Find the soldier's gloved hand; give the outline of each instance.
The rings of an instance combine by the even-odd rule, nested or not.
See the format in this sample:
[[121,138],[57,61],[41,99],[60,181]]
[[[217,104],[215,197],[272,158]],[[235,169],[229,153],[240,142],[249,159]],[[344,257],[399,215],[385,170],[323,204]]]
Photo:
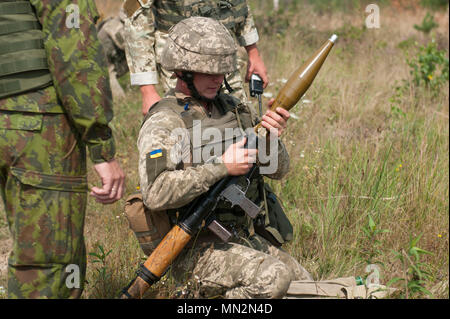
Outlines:
[[227,169],[229,175],[236,176],[243,175],[249,172],[251,168],[256,161],[257,149],[249,149],[243,148],[246,142],[246,138],[243,138],[242,140],[234,144],[230,145],[222,156],[222,161],[225,165]]
[[109,204],[113,203],[118,200],[123,196],[124,190],[124,184],[125,176],[117,161],[114,159],[110,161],[97,164],[93,165],[95,170],[101,179],[102,184],[102,188],[96,187],[92,187],[90,195],[96,198],[96,201],[105,204]]
[[286,110],[282,108],[278,107],[275,113],[269,109],[275,100],[271,99],[268,104],[268,109],[261,119],[261,125],[268,130],[276,130],[279,138],[287,125],[287,122],[291,114]]
[[152,105],[161,100],[161,98],[156,89],[154,85],[144,85],[140,87],[140,89],[142,96],[142,114],[145,116]]

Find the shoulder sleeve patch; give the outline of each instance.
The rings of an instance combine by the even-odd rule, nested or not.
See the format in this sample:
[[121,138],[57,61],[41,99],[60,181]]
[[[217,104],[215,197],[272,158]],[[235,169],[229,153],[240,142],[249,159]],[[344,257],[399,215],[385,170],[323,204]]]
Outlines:
[[149,185],[153,183],[156,178],[168,167],[166,162],[167,158],[167,151],[164,149],[157,149],[150,152],[146,155],[146,170],[148,182]]

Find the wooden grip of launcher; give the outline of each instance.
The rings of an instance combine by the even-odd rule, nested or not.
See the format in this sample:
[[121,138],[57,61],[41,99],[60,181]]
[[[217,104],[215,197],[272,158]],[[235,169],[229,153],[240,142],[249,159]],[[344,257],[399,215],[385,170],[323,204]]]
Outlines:
[[[177,225],[175,225],[166,235],[148,258],[143,265],[150,273],[159,279],[163,276],[165,272],[174,260],[181,252],[191,238],[191,236]],[[138,275],[126,290],[129,295],[129,297],[122,293],[121,298],[126,299],[128,298],[141,299],[150,286],[150,284],[148,283],[139,276]]]
[[[280,107],[289,111],[301,98],[311,85],[337,39],[337,35],[334,35],[321,46],[305,63],[292,74],[286,84],[282,88],[278,94],[270,109],[275,112],[276,108]],[[260,126],[260,123],[255,128],[256,132]]]
[[161,278],[172,263],[190,240],[192,236],[198,232],[202,226],[204,221],[208,218],[214,209],[217,198],[220,194],[233,180],[233,176],[227,176],[218,182],[203,196],[198,198],[191,206],[187,215],[176,225],[170,230],[140,268],[137,272],[136,278],[132,280],[128,286],[124,288],[121,292],[120,298],[124,299],[135,298],[141,298],[147,289]]
[[178,226],[176,224],[169,233],[165,236],[161,242],[154,251],[144,263],[144,266],[156,276],[161,277],[165,272],[169,266],[173,261],[181,252],[191,238],[191,236]]

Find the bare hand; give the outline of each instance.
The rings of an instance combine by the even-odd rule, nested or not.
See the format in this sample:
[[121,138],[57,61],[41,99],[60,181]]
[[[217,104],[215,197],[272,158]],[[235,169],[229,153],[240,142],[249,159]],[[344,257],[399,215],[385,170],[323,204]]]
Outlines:
[[96,187],[92,187],[90,195],[96,198],[96,201],[105,204],[109,204],[113,203],[118,200],[123,196],[124,190],[124,184],[125,176],[117,161],[113,159],[112,161],[95,164],[94,169],[99,176],[101,180],[102,184],[102,188]]
[[142,96],[142,114],[145,116],[150,108],[157,102],[161,99],[154,85],[144,85],[140,87],[140,89]]
[[254,44],[247,47],[246,48],[248,55],[248,61],[246,77],[246,82],[249,82],[250,78],[252,74],[256,74],[260,76],[263,81],[263,88],[266,88],[269,82],[266,68],[262,59],[255,44]]
[[246,138],[243,138],[242,140],[234,144],[230,145],[222,156],[222,160],[226,167],[229,175],[236,176],[247,174],[256,160],[257,149],[249,149],[243,148],[246,142]]
[[262,118],[261,125],[267,129],[268,131],[272,130],[276,130],[279,138],[287,125],[287,122],[291,114],[286,110],[282,108],[278,107],[275,112],[270,110],[270,106],[274,103],[274,99],[271,99],[268,104],[268,109],[265,114]]

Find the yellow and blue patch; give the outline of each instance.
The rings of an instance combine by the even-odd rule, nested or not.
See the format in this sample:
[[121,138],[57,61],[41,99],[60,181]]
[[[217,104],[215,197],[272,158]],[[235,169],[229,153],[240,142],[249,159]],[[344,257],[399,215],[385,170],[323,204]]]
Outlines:
[[149,158],[153,159],[156,158],[161,157],[163,155],[162,150],[163,149],[158,149],[151,151],[149,154]]
[[158,175],[163,172],[166,168],[166,161],[167,151],[164,149],[156,149],[146,154],[146,170],[148,179],[148,183],[149,185],[154,182]]

